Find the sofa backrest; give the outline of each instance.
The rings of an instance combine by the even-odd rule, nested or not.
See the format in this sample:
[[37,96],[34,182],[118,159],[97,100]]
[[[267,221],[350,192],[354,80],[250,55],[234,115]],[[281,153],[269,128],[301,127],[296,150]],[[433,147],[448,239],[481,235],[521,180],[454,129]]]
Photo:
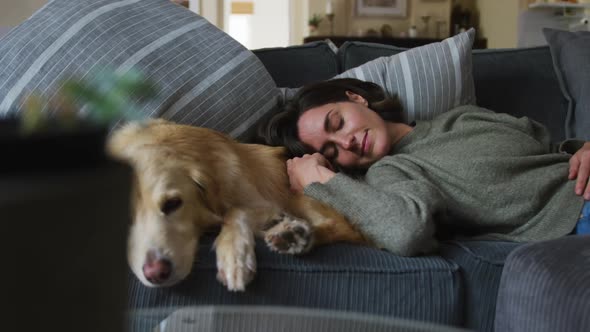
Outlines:
[[333,48],[329,43],[321,41],[322,42],[314,42],[296,46],[259,49],[253,51],[263,63],[271,75],[278,87],[288,87],[295,88],[310,82],[326,80],[335,76],[340,73],[340,69],[338,61]]
[[550,130],[553,141],[560,141],[565,139],[565,128],[567,108],[567,101],[561,91],[553,66],[551,54],[548,46],[530,48],[495,50],[473,50],[473,72],[476,90],[477,104],[495,111],[507,113],[517,116],[526,116],[542,123]]
[[[507,113],[517,116],[527,116],[548,126],[553,141],[562,141],[565,137],[565,122],[567,102],[560,89],[554,69],[549,47],[539,47],[515,49],[489,49],[473,51],[473,72],[478,105],[499,112]],[[283,48],[272,48],[253,51],[262,61],[279,87],[297,87],[307,83],[328,79],[339,73],[363,64],[368,61],[384,56],[389,56],[405,51],[406,49],[393,46],[359,42],[345,42],[335,54],[327,42],[316,42],[308,44]]]

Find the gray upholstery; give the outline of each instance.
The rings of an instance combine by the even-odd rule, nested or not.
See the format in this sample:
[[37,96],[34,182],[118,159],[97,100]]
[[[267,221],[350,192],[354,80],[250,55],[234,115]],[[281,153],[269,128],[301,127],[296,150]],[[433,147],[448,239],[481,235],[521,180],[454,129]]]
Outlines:
[[492,331],[494,327],[494,320],[496,308],[496,297],[505,258],[512,250],[521,245],[520,243],[496,241],[470,241],[451,241],[444,243],[441,252],[441,256],[459,265],[464,288],[463,326],[479,331]]
[[301,257],[281,255],[271,252],[261,243],[257,243],[257,276],[244,293],[229,293],[216,279],[215,253],[211,251],[212,238],[208,237],[200,245],[198,260],[189,278],[171,289],[152,289],[144,287],[132,276],[130,288],[130,308],[171,307],[212,304],[235,305],[278,305],[328,309],[377,314],[386,316],[419,320],[450,325],[461,325],[463,305],[462,295],[464,291],[460,278],[459,267],[454,263],[436,256],[415,258],[400,257],[372,248],[342,244],[320,247]]
[[[567,111],[567,101],[561,92],[557,77],[552,69],[553,65],[551,54],[548,46],[522,49],[505,49],[473,50],[473,75],[477,105],[498,112],[508,113],[517,116],[527,116],[546,125],[551,133],[553,142],[562,141],[565,137],[565,122]],[[392,46],[358,42],[348,42],[341,47],[338,56],[344,70],[356,67],[367,61],[383,56],[390,56],[404,51],[405,49]]]
[[473,59],[473,73],[476,87],[477,105],[499,112],[508,113],[518,117],[525,116],[540,122],[548,128],[551,134],[553,142],[559,142],[565,139],[565,121],[567,113],[567,101],[561,92],[555,73],[552,69],[552,59],[548,46],[523,49],[489,50],[474,50]]
[[404,117],[408,123],[418,120],[427,120],[458,106],[475,104],[475,91],[472,72],[472,47],[475,36],[475,29],[464,32],[439,42],[413,48],[401,53],[372,60],[357,67],[348,69],[336,78],[355,78],[375,83],[382,87],[388,94],[397,96],[402,106]]
[[[393,332],[457,332],[465,330],[442,325],[380,316],[329,310],[324,310],[275,306],[197,306],[183,308],[138,310],[132,313],[133,319],[137,321],[152,322],[151,327],[159,326],[159,332],[203,332],[226,331],[253,332],[268,331],[295,332]],[[166,318],[162,322],[162,316]],[[132,328],[130,332],[136,330]]]
[[495,323],[495,330],[499,332],[522,332],[533,331],[537,332],[552,331],[590,331],[590,236],[575,235],[555,240],[525,245],[513,251],[507,258],[500,285]]
[[[277,305],[350,311],[413,319],[465,327],[478,331],[493,331],[496,308],[496,299],[506,255],[522,244],[506,242],[461,240],[443,243],[439,255],[426,258],[402,258],[374,249],[337,244],[320,248],[307,256],[291,257],[272,254],[259,244],[258,251],[259,274],[244,294],[228,293],[215,279],[214,255],[205,243],[200,254],[200,261],[187,281],[169,290],[146,289],[131,276],[130,308],[152,308],[163,305],[173,308],[183,305],[213,305],[218,304],[241,305]],[[555,142],[565,137],[564,124],[567,102],[559,90],[548,46],[516,50],[475,50],[473,56],[473,72],[478,104],[494,110],[529,116],[548,126]],[[326,74],[325,65],[337,60],[342,70],[376,57],[394,54],[402,50],[394,47],[354,42],[343,46],[337,54],[323,53],[330,58],[325,64],[297,56],[297,49],[308,52],[307,45],[289,48],[265,49],[261,58],[273,76],[281,76],[285,86],[295,86],[324,78],[310,75],[315,72]],[[289,85],[290,77],[282,76],[278,64],[286,63],[309,71],[304,75],[293,75],[294,83]]]
[[207,127],[228,133],[235,137],[250,137],[259,119],[273,110],[278,92],[272,79],[256,56],[235,40],[200,16],[168,0],[103,0],[87,1],[53,0],[27,20],[15,28],[0,40],[0,117],[19,112],[22,108],[23,98],[32,92],[48,98],[53,97],[65,79],[73,76],[82,78],[105,69],[115,70],[119,74],[135,71],[140,72],[157,87],[158,94],[149,100],[133,100],[139,114],[148,117],[162,117],[176,122]]
[[295,88],[312,81],[325,80],[333,77],[340,73],[340,68],[332,46],[327,42],[320,41],[298,46],[279,48],[258,49],[253,51],[264,64],[278,87],[286,87]]
[[590,95],[590,58],[590,31],[583,31],[573,32],[550,29],[543,30],[550,47],[555,71],[560,84],[561,90],[568,101],[568,113],[566,125],[566,134],[567,138],[578,138],[586,140],[590,140]]

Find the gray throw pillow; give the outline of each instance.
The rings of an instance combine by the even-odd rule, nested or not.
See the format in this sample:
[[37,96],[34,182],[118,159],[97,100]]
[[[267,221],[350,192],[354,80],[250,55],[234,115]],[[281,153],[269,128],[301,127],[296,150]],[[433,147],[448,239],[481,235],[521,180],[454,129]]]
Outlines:
[[472,72],[472,47],[475,36],[475,30],[471,29],[467,31],[446,39],[440,42],[409,49],[403,52],[387,57],[381,57],[349,70],[336,77],[354,78],[373,82],[383,87],[391,95],[397,95],[402,103],[407,121],[430,119],[437,115],[461,105],[476,104],[475,88]]
[[24,99],[31,91],[51,98],[66,77],[72,76],[83,77],[101,69],[112,69],[122,73],[132,69],[142,73],[157,86],[159,93],[155,99],[141,104],[141,112],[148,117],[161,117],[181,123],[208,127],[228,133],[235,137],[243,137],[263,115],[271,111],[276,102],[277,89],[271,77],[255,55],[229,36],[198,15],[168,0],[103,0],[87,1],[53,0],[27,20],[0,39],[0,118],[20,111]]
[[590,140],[590,32],[586,31],[572,32],[545,28],[543,32],[550,48],[556,73],[560,86],[565,97],[568,101],[568,108],[565,127],[567,138],[577,138]]

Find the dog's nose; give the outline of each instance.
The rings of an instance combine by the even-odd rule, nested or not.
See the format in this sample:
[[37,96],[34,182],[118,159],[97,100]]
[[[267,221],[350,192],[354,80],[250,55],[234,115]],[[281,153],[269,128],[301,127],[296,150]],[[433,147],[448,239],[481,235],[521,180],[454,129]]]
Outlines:
[[148,259],[143,266],[143,272],[146,279],[153,284],[161,284],[168,280],[172,273],[172,265],[171,261],[165,258],[159,258],[155,259]]

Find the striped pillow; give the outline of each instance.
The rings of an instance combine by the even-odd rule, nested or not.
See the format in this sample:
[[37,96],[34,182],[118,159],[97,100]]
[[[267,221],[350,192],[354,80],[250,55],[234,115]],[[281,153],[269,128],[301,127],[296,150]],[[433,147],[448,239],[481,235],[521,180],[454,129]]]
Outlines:
[[475,90],[472,72],[472,57],[471,52],[476,30],[471,29],[465,32],[438,42],[415,48],[387,57],[381,57],[340,74],[337,78],[355,78],[376,83],[381,86],[391,95],[397,95],[400,99],[407,117],[407,121],[430,119],[439,114],[458,106],[476,103]]
[[137,101],[142,113],[149,117],[161,117],[181,123],[208,127],[228,133],[235,137],[244,137],[262,115],[271,111],[276,102],[276,86],[263,65],[253,53],[203,18],[168,0],[99,0],[87,1],[53,0],[27,20],[0,39],[0,118],[17,112],[22,108],[23,97],[34,91],[50,98],[60,86],[62,80],[71,75],[83,77],[100,69],[113,69],[122,74],[133,69],[141,72],[158,87],[159,93],[155,99],[147,102]]

